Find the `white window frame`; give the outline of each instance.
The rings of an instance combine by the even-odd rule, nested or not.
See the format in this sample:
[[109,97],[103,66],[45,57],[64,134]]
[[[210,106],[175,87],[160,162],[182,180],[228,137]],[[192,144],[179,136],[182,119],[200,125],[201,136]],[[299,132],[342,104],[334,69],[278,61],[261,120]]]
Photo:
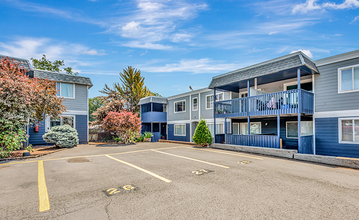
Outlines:
[[[175,101],[174,104],[174,113],[185,113],[187,108],[186,100],[181,100],[179,101]],[[178,102],[184,102],[185,104],[185,111],[178,111],[180,112],[176,111],[176,103],[180,103]]]
[[[186,124],[175,124],[174,127],[174,136],[186,136]],[[184,135],[182,134],[183,135],[176,134],[176,126],[184,126]]]
[[[218,134],[225,134],[225,132],[224,123],[217,123],[215,124],[219,126],[220,125],[224,126],[223,127],[223,133],[215,133]],[[214,125],[214,123],[207,123],[207,127],[210,125]],[[216,128],[216,132],[219,132],[217,130]],[[212,137],[214,137],[213,134]]]
[[[354,68],[359,68],[359,64],[355,65],[349,66],[346,67],[338,68],[338,92],[339,94],[342,93],[359,92],[359,89],[354,89]],[[342,91],[341,85],[342,86],[341,76],[343,75],[340,73],[344,70],[348,70],[346,69],[352,69],[352,89],[350,90],[348,90]]]
[[[288,137],[288,131],[287,133],[288,129],[288,123],[296,123],[298,127],[298,121],[287,121],[286,124],[286,139],[298,139],[298,137]],[[311,135],[314,135],[314,122],[312,121],[301,121],[301,132],[302,130],[302,123],[305,122],[312,122],[312,132],[313,134]],[[311,136],[309,135],[300,135],[303,136]]]
[[[60,84],[59,89],[59,96],[57,97],[60,97],[68,99],[75,99],[75,84],[74,83],[60,82],[55,82]],[[69,97],[61,96],[61,84],[63,83],[68,84],[72,84],[73,86],[73,97]]]
[[[359,144],[359,142],[354,142],[355,138],[355,125],[354,120],[359,120],[359,117],[354,117],[350,118],[338,118],[338,126],[339,136],[338,134],[339,139],[339,143],[352,144]],[[353,140],[352,142],[348,141],[342,141],[342,120],[352,120],[353,122]]]
[[[49,116],[48,115],[45,119],[45,132],[48,132],[51,128],[51,117]],[[61,115],[60,117],[59,115],[60,121],[60,126],[64,125],[63,124],[63,117],[73,117],[74,119],[74,124],[73,128],[76,129],[76,115]]]
[[[213,105],[212,103],[212,107],[208,108],[208,101],[207,97],[210,96],[214,96],[214,94],[209,94],[211,95],[206,95],[206,110],[211,109],[213,109]],[[224,92],[222,92],[217,94],[216,93],[216,97],[218,94],[218,97],[221,93],[222,95],[222,100],[215,100],[218,101],[223,101],[224,99]],[[213,98],[213,102],[214,104],[214,100]]]
[[[236,125],[238,128],[238,134],[231,133],[234,135],[239,135],[240,133],[240,123],[236,122],[235,121],[232,125],[232,127],[233,127]],[[235,130],[232,128],[232,132],[233,131]]]
[[[262,123],[260,122],[250,122],[250,124],[259,124],[260,130],[260,134],[262,134],[262,125],[261,127]],[[241,129],[241,124],[245,124],[246,127],[248,127],[248,122],[243,122],[239,123],[239,135],[241,135],[241,132],[240,127]],[[249,133],[251,132],[249,131],[247,132],[250,134],[242,134],[245,135],[253,135]],[[257,134],[252,134],[255,135]]]
[[[199,105],[198,101],[198,97],[194,97],[193,99],[192,97],[192,111],[198,111],[198,107]],[[194,99],[197,99],[197,109],[194,109]]]

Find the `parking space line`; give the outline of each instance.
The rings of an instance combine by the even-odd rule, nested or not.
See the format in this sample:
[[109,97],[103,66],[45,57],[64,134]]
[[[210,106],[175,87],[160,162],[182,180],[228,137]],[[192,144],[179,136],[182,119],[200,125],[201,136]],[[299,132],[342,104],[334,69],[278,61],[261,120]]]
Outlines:
[[173,182],[172,181],[158,175],[154,173],[144,169],[132,164],[118,159],[108,155],[105,155],[109,158],[117,161],[132,167],[144,172],[157,178],[165,182],[169,183]]
[[190,160],[203,163],[216,166],[224,168],[228,168],[227,169],[230,167],[226,166],[225,166],[209,162],[196,159],[183,156],[173,154],[160,151],[156,150],[152,150],[152,151],[168,155],[177,157]]
[[43,212],[49,210],[50,208],[49,198],[46,184],[44,170],[43,161],[41,160],[39,161],[38,162],[38,186],[39,204],[39,212]]
[[220,150],[203,149],[192,148],[190,147],[185,147],[187,148],[195,150],[201,150],[217,153],[232,155],[236,156],[245,157],[251,158],[253,159],[264,160],[263,158],[252,156],[244,155],[240,153],[233,153],[227,152],[223,152]]
[[[40,161],[49,161],[58,160],[63,160],[75,158],[92,157],[97,157],[109,155],[116,155],[132,153],[150,151],[154,149],[143,149],[145,150],[140,150],[123,152],[107,154],[91,155],[90,155],[77,156],[60,158],[46,159]],[[0,166],[11,165],[29,163],[33,163],[41,160],[35,160],[33,161],[23,161],[8,163],[0,163]],[[158,148],[159,149],[170,149],[181,148],[185,148],[182,146],[180,147],[176,147]]]

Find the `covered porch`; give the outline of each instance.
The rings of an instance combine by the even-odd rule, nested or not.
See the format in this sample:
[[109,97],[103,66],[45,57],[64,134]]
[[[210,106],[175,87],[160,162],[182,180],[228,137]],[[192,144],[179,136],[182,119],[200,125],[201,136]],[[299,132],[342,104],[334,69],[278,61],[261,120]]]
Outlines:
[[[314,104],[313,75],[319,73],[313,61],[301,52],[297,52],[282,57],[218,76],[213,78],[209,88],[214,89],[214,97],[222,91],[230,91],[237,96],[230,100],[214,100],[214,121],[219,118],[224,118],[226,126],[224,134],[219,134],[215,135],[215,143],[221,143],[238,145],[285,149],[297,149],[299,153],[314,154],[314,149],[313,124]],[[286,86],[286,82],[295,80],[291,86]],[[255,132],[255,127],[260,125],[260,130]],[[231,124],[227,123],[227,119],[231,119]],[[309,126],[310,128],[303,128],[303,126]]]

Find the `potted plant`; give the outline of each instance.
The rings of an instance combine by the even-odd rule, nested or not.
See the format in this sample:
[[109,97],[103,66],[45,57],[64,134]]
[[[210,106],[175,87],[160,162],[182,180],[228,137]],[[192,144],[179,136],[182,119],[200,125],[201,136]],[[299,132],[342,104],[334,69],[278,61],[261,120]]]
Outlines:
[[145,138],[144,136],[144,142],[151,142],[151,137],[153,137],[153,134],[150,132],[145,132],[144,134]]

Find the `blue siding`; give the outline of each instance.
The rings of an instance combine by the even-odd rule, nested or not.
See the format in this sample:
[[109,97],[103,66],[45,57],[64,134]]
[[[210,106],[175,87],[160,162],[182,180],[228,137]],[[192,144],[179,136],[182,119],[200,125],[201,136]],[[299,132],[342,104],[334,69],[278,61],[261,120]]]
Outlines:
[[35,132],[33,127],[30,127],[29,130],[29,144],[36,145],[43,145],[48,144],[48,143],[44,141],[42,137],[45,133],[45,120],[41,122],[39,128],[39,132]]
[[148,122],[166,122],[167,120],[167,113],[165,112],[146,112],[141,114],[141,121],[145,123]]
[[[80,144],[83,144],[87,143],[87,125],[88,127],[87,115],[77,115],[75,116],[76,130],[77,130]],[[39,132],[35,132],[33,127],[32,129],[30,126],[29,133],[30,137],[29,138],[29,144],[36,145],[41,145],[50,144],[46,142],[45,142],[42,137],[45,133],[45,121],[41,121],[39,128]]]
[[168,140],[181,141],[191,142],[190,141],[190,125],[188,122],[186,125],[186,136],[174,136],[174,124],[168,124]]
[[87,143],[87,128],[88,124],[87,115],[77,115],[74,117],[76,117],[75,121],[76,125],[76,129],[78,133],[79,142],[80,144],[84,144]]
[[359,158],[359,144],[343,144],[339,143],[338,119],[338,118],[334,117],[332,118],[316,118],[315,120],[316,152],[317,154],[324,155],[335,156],[350,157],[354,157]]

